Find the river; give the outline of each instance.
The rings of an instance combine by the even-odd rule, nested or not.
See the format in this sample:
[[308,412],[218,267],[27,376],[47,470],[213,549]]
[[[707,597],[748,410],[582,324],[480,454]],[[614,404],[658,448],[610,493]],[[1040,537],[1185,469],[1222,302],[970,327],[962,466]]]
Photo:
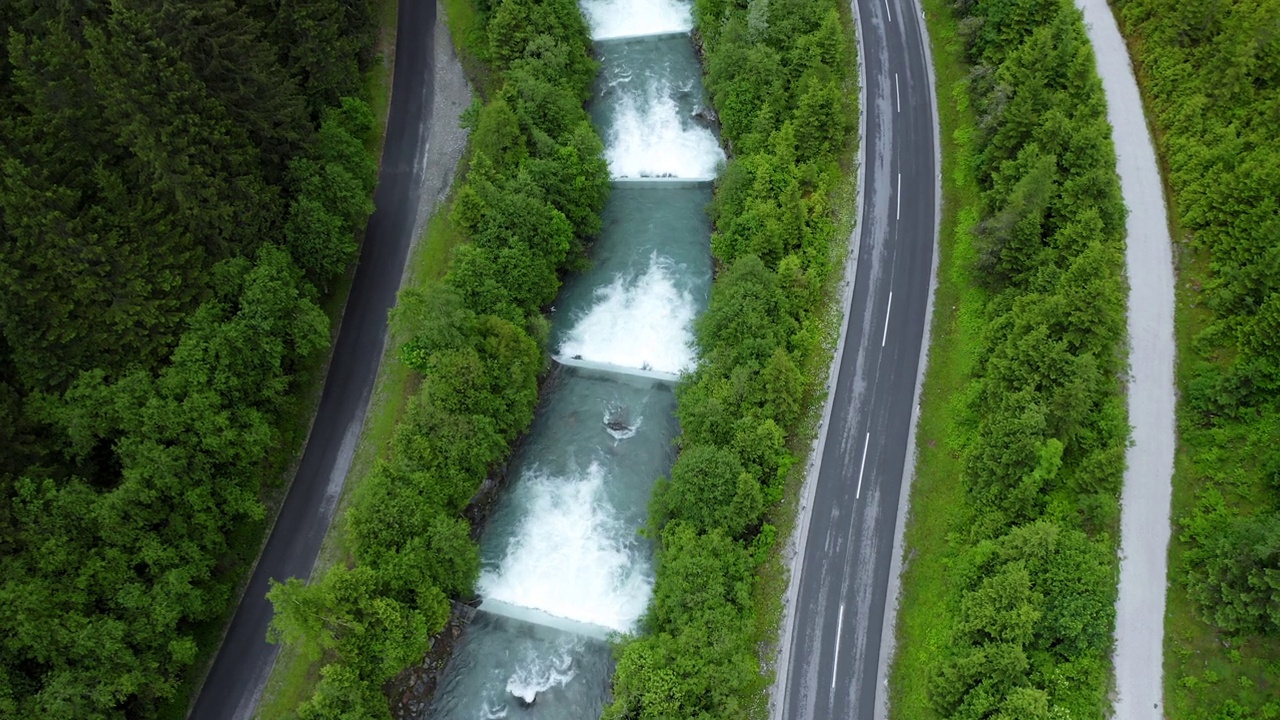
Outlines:
[[602,65],[588,110],[605,143],[613,184],[600,238],[590,247],[591,269],[568,279],[552,309],[552,353],[558,366],[546,386],[532,429],[510,465],[508,484],[485,527],[481,542],[480,609],[457,644],[427,715],[433,719],[545,718],[557,720],[597,720],[606,704],[612,667],[608,636],[637,630],[653,591],[653,544],[641,535],[653,482],[668,472],[675,458],[674,379],[694,366],[693,325],[708,303],[712,272],[706,204],[724,157],[715,134],[695,116],[707,103],[691,38],[691,7],[677,0],[585,0],[582,5]]

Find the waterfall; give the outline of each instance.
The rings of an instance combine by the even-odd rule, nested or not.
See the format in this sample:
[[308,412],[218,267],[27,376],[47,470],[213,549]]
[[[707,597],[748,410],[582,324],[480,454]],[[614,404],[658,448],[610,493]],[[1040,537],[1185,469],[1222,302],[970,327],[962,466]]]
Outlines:
[[667,83],[653,82],[647,87],[633,91],[620,91],[617,98],[616,118],[606,137],[606,155],[612,177],[616,179],[639,178],[668,178],[710,180],[715,176],[717,168],[725,158],[716,138],[710,129],[696,123],[691,114],[682,113],[675,99],[676,92]]
[[506,551],[497,566],[483,570],[478,585],[481,596],[515,606],[538,610],[549,615],[624,633],[632,630],[647,605],[653,588],[649,562],[633,527],[627,527],[605,495],[606,476],[600,462],[592,461],[584,471],[567,476],[557,476],[534,469],[520,483],[526,512],[507,544]]
[[678,374],[692,368],[694,362],[693,325],[697,309],[691,293],[677,288],[674,276],[678,270],[669,259],[654,252],[648,269],[638,276],[618,274],[611,284],[595,289],[595,303],[578,317],[558,348],[559,357],[671,374]]
[[690,5],[679,0],[588,0],[579,4],[591,31],[592,38],[597,41],[639,38],[650,36],[690,32],[693,22]]

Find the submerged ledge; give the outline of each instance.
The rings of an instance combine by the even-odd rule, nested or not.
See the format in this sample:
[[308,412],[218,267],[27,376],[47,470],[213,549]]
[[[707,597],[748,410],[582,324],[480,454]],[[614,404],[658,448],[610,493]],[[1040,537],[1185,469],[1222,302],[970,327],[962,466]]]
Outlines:
[[579,636],[605,641],[609,639],[610,635],[618,632],[616,629],[563,617],[537,609],[522,606],[494,599],[483,599],[477,609],[481,612],[503,617],[517,621],[549,628]]
[[673,384],[679,380],[679,374],[660,371],[643,368],[633,368],[605,362],[592,361],[574,357],[553,356],[553,360],[563,366],[578,369],[597,372],[603,374],[645,378]]
[[692,32],[691,26],[689,29],[668,31],[656,33],[645,33],[629,35],[621,35],[597,38],[591,38],[593,44],[598,45],[620,43],[631,43],[651,41],[660,41],[690,37]]
[[655,185],[674,188],[685,187],[695,187],[710,184],[715,181],[715,177],[693,177],[689,178],[673,177],[614,177],[609,180],[614,184],[620,184],[632,186]]

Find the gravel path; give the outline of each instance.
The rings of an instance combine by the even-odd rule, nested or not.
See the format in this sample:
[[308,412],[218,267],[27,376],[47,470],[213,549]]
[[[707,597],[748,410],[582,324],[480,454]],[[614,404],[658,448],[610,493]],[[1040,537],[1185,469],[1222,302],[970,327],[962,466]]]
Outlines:
[[1114,717],[1126,720],[1162,719],[1164,715],[1162,667],[1168,544],[1170,536],[1171,479],[1175,449],[1174,310],[1174,274],[1165,203],[1155,155],[1128,53],[1106,0],[1075,0],[1084,15],[1106,96],[1124,202],[1128,206],[1126,260],[1130,288],[1128,319],[1130,363],[1128,410],[1132,431],[1122,494],[1120,572],[1114,656],[1116,687]]

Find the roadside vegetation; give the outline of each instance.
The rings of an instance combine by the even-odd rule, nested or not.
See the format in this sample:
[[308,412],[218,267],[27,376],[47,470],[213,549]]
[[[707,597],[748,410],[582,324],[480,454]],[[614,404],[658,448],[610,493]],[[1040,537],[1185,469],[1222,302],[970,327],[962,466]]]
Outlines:
[[184,713],[193,669],[209,657],[267,525],[267,503],[279,490],[306,430],[312,393],[329,345],[331,321],[320,307],[339,295],[371,207],[378,144],[371,110],[361,99],[377,27],[365,2],[316,2],[283,10],[272,2],[5,3],[0,14],[0,407],[0,716],[80,718],[174,716]]
[[1166,172],[1178,260],[1179,450],[1174,479],[1174,536],[1170,557],[1169,613],[1166,622],[1166,706],[1169,717],[1190,720],[1225,720],[1280,717],[1280,432],[1280,145],[1280,34],[1280,2],[1260,0],[1183,4],[1166,0],[1117,0],[1114,4],[1129,42]]
[[596,70],[585,25],[573,0],[506,0],[461,8],[450,5],[450,21],[466,54],[484,63],[483,99],[464,118],[471,132],[465,179],[454,194],[448,232],[460,239],[442,281],[428,280],[402,291],[392,319],[405,339],[397,350],[400,361],[415,374],[416,386],[391,434],[390,444],[354,493],[341,522],[345,557],[308,584],[296,579],[274,586],[269,596],[277,608],[271,636],[321,664],[317,683],[295,713],[301,718],[390,717],[383,684],[421,658],[450,615],[450,598],[470,599],[479,569],[478,547],[463,512],[486,478],[500,470],[513,442],[532,421],[550,328],[541,312],[557,295],[560,274],[584,262],[584,245],[598,233],[609,185],[602,145],[583,108]]
[[1128,431],[1123,401],[1125,284],[1122,276],[1124,219],[1102,90],[1080,15],[1069,0],[925,0],[937,75],[943,143],[944,213],[931,361],[923,392],[917,479],[912,492],[895,661],[890,680],[890,713],[895,718],[1035,719],[1107,717],[1116,578],[1118,502]]
[[743,6],[720,0],[697,0],[694,11],[708,87],[730,156],[709,209],[715,228],[711,241],[717,272],[709,307],[696,326],[699,365],[677,388],[682,450],[668,478],[658,482],[651,506],[649,531],[658,542],[655,593],[638,635],[624,639],[618,647],[612,702],[605,719],[764,717],[769,676],[763,667],[776,630],[778,598],[782,591],[775,544],[780,531],[769,519],[789,523],[785,490],[801,472],[796,461],[807,448],[809,407],[818,400],[830,355],[828,308],[833,278],[842,265],[850,199],[856,90],[854,57],[842,4],[831,0],[776,0]]

